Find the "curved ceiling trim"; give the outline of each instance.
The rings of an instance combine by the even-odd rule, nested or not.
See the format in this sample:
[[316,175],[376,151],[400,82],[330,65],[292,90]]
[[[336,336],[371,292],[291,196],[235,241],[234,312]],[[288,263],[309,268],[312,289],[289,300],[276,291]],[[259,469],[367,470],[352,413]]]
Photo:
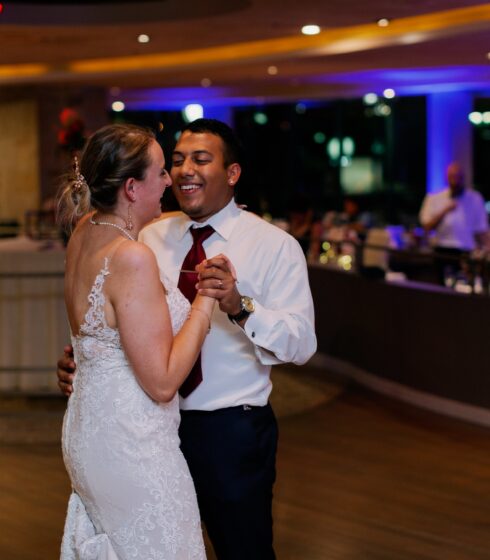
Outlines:
[[314,36],[293,36],[225,45],[221,46],[165,53],[81,60],[75,60],[61,66],[37,65],[33,70],[32,65],[0,65],[0,83],[14,83],[86,80],[96,77],[116,76],[122,74],[158,72],[162,73],[199,67],[206,68],[213,66],[236,65],[252,61],[271,60],[308,56],[325,56],[349,53],[391,46],[426,42],[449,35],[465,34],[490,27],[490,4],[403,18],[395,21],[387,28],[381,28],[374,24],[369,24],[331,29]]

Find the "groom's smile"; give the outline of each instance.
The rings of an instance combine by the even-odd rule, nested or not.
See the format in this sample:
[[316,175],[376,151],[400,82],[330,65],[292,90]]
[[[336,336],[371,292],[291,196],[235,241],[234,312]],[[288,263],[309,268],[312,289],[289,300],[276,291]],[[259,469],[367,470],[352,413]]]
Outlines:
[[224,155],[223,142],[220,137],[210,133],[195,133],[186,130],[181,136],[173,153],[171,174],[173,181],[173,188],[175,196],[183,212],[196,221],[203,222],[226,206],[233,196],[233,189],[230,184],[228,170],[224,164]]

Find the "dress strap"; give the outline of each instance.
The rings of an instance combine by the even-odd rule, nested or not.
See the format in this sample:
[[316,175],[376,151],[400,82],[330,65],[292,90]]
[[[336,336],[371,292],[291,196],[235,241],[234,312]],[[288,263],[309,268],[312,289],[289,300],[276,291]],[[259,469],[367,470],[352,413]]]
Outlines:
[[93,332],[99,329],[108,327],[105,316],[104,308],[106,299],[103,292],[103,288],[106,276],[110,275],[109,265],[113,257],[117,250],[123,242],[128,240],[121,238],[111,249],[107,256],[104,257],[104,266],[97,275],[90,291],[87,297],[88,301],[88,309],[85,315],[83,324],[80,328],[80,332],[88,333]]
[[112,248],[108,255],[104,258],[104,270],[108,272],[108,268],[111,261],[114,255],[123,242],[128,241],[127,239],[121,238],[122,239],[118,240]]

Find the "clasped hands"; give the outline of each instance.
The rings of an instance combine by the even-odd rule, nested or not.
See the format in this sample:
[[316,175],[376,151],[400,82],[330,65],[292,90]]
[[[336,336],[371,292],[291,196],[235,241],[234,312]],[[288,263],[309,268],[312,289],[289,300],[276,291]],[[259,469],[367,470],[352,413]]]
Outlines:
[[[235,268],[229,259],[224,254],[220,254],[212,258],[202,261],[195,269],[198,277],[197,288],[200,294],[206,296],[214,298],[218,301],[220,309],[224,312],[233,315],[238,314],[240,310],[240,298],[241,296],[236,287],[237,280]],[[73,359],[73,348],[69,345],[64,348],[64,355],[58,361],[58,368],[57,372],[58,380],[58,384],[62,392],[65,396],[69,396],[73,390],[72,384],[76,365]]]
[[236,287],[237,281],[236,271],[232,263],[225,254],[220,254],[205,260],[195,267],[198,275],[198,281],[196,286],[199,294],[214,298],[218,301],[220,310],[231,315],[237,315],[240,311],[240,299],[241,295]]

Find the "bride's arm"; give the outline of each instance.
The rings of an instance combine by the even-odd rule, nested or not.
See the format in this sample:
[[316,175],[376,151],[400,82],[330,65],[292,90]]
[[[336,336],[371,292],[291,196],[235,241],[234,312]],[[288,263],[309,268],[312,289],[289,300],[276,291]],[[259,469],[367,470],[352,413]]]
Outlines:
[[190,316],[177,335],[173,337],[168,307],[160,279],[156,260],[151,250],[142,244],[124,243],[124,250],[118,250],[111,263],[111,274],[106,285],[109,298],[114,308],[123,347],[139,381],[144,390],[155,400],[161,402],[170,401],[189,373],[200,351],[202,344],[209,329],[211,315],[215,300],[207,297],[197,296],[192,305]]

